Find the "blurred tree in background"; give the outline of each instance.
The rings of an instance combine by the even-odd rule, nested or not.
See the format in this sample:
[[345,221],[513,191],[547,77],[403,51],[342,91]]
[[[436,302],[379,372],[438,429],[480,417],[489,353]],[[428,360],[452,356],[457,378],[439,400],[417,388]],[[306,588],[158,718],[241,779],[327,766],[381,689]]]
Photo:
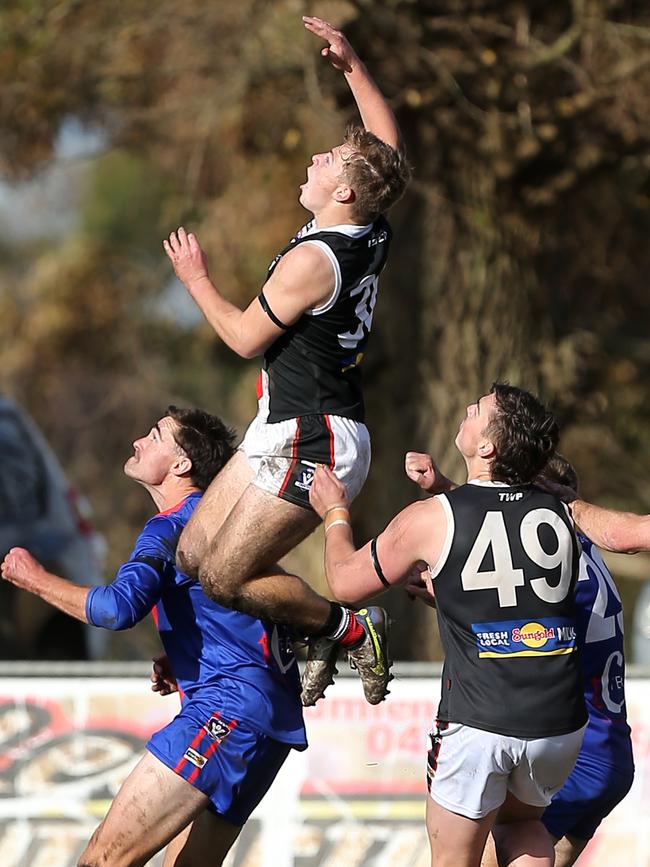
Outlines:
[[[345,83],[320,59],[318,43],[301,29],[300,14],[321,14],[344,28],[387,94],[402,124],[414,175],[413,186],[391,216],[397,234],[377,307],[365,376],[374,455],[371,475],[354,511],[357,542],[368,538],[415,494],[401,472],[404,451],[429,448],[448,471],[461,475],[452,440],[465,406],[499,377],[538,391],[556,408],[563,424],[563,451],[577,464],[586,494],[611,504],[650,512],[650,413],[644,387],[650,373],[648,273],[650,269],[650,10],[639,0],[563,0],[320,2],[169,3],[62,0],[6,0],[0,10],[0,174],[16,183],[45,169],[54,156],[61,128],[71,117],[102,132],[105,152],[85,164],[76,224],[63,235],[0,241],[0,386],[26,404],[95,508],[98,524],[109,539],[111,569],[122,560],[150,508],[146,498],[120,475],[129,444],[169,402],[198,405],[220,413],[241,430],[254,413],[256,364],[237,360],[192,313],[159,245],[162,237],[182,222],[196,230],[210,255],[212,277],[229,297],[243,305],[255,294],[271,258],[305,219],[296,199],[312,151],[328,148],[355,114]],[[437,652],[431,612],[392,593],[388,601],[396,620],[396,656],[429,659]],[[290,558],[290,568],[322,581],[322,539],[319,533]]]

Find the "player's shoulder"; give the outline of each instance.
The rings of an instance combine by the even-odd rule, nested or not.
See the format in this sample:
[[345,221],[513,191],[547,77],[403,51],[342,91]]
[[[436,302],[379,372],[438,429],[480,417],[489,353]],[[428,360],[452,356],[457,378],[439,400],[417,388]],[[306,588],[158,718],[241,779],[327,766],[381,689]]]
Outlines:
[[175,559],[175,550],[181,533],[200,498],[200,494],[191,494],[181,502],[170,509],[159,512],[147,521],[136,542],[135,552],[145,551],[151,555],[156,552],[156,556],[163,556],[167,559]]
[[427,528],[431,526],[432,522],[436,522],[446,517],[446,509],[444,501],[445,494],[439,495],[416,501],[410,504],[401,511],[397,517],[397,526],[401,532],[406,528],[412,530],[416,530],[422,527]]
[[175,556],[175,551],[182,527],[179,528],[175,521],[168,515],[158,514],[148,520],[136,540],[134,547],[134,556],[145,555],[157,557],[167,560],[173,560]]
[[289,271],[310,272],[314,269],[326,269],[330,267],[328,255],[323,248],[322,238],[308,236],[290,248],[277,264],[275,272],[285,276]]

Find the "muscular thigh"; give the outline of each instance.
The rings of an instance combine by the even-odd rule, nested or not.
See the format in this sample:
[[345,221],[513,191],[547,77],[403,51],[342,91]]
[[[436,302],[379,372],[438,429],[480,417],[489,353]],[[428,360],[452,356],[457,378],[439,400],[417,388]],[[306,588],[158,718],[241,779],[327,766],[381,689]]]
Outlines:
[[259,574],[270,568],[312,532],[320,522],[320,518],[312,511],[277,497],[251,484],[246,489],[230,512],[211,543],[204,567],[222,581],[237,583]]
[[136,867],[147,862],[152,855],[159,851],[207,807],[209,800],[205,795],[172,771],[150,753],[146,753],[122,785],[105,818],[93,835],[79,862],[80,867],[94,867],[100,863],[106,867]]
[[493,825],[496,814],[496,809],[478,819],[472,819],[448,810],[428,796],[426,810],[426,825],[431,851],[431,862],[434,867],[479,867],[486,840]]
[[253,476],[253,472],[245,455],[239,450],[215,478],[203,495],[181,535],[178,547],[178,553],[181,564],[187,571],[195,571],[210,547],[210,543],[232,509],[244,492]]

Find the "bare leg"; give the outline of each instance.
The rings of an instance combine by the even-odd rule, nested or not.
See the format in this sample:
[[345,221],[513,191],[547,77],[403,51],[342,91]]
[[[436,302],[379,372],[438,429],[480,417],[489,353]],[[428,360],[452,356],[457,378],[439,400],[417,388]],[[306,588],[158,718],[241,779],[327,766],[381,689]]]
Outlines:
[[[584,848],[587,841],[579,841],[580,847],[574,850],[567,838],[563,838],[555,843],[555,867],[571,867],[577,859],[580,853]],[[481,867],[499,867],[493,835],[489,834],[481,863]],[[523,862],[513,862],[516,863],[525,863]],[[532,861],[533,864],[537,862]],[[504,864],[507,862],[500,862]]]
[[489,834],[487,839],[483,855],[480,863],[480,867],[499,867],[496,852],[493,835]]
[[573,866],[590,841],[577,838],[568,835],[555,841],[555,867],[571,867]]
[[498,862],[501,867],[553,867],[555,856],[552,838],[540,820],[545,808],[525,804],[517,799],[509,792],[505,801],[499,811],[493,830]]
[[493,810],[486,816],[480,819],[471,819],[452,812],[444,808],[428,796],[426,811],[426,824],[431,850],[431,867],[479,867],[486,840],[496,817],[497,810]]
[[241,452],[236,452],[229,462],[216,477],[203,495],[180,537],[177,549],[177,564],[184,573],[197,577],[201,561],[209,549],[212,540],[235,504],[239,499],[253,477],[253,472],[245,455]]
[[310,634],[322,628],[330,613],[330,603],[297,576],[279,572],[273,565],[311,533],[321,521],[315,513],[269,494],[253,485],[249,485],[241,496],[220,528],[201,563],[199,578],[206,594],[224,606],[244,611],[254,616],[292,625]]
[[209,802],[206,796],[147,752],[122,785],[106,816],[91,838],[78,863],[78,867],[139,867],[147,862],[206,808]]
[[199,864],[208,867],[220,867],[242,828],[231,824],[219,816],[206,809],[185,829],[171,841],[166,850],[163,867],[194,867]]

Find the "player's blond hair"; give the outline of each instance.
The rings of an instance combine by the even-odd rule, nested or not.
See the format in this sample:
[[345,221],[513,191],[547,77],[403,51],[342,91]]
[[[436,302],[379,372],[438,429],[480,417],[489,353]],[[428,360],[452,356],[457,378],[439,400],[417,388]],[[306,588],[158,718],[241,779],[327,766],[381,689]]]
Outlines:
[[388,210],[402,195],[410,177],[410,171],[402,151],[394,148],[384,142],[372,133],[360,127],[349,127],[343,142],[352,149],[352,153],[345,159],[343,176],[354,192],[353,210],[355,218],[364,223],[371,223],[381,214]]

